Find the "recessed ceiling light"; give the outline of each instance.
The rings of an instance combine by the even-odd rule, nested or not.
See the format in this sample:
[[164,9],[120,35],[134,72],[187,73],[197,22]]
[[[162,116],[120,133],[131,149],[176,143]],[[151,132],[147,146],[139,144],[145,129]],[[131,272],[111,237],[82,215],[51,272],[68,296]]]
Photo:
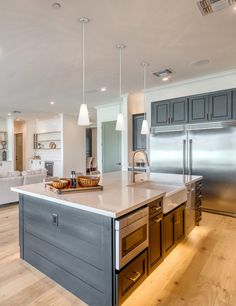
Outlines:
[[8,115],[9,116],[13,115],[9,112]]
[[165,82],[169,80],[169,77],[163,77],[162,80],[163,81]]
[[99,90],[102,92],[108,91],[107,90],[107,88],[105,87],[103,87]]
[[19,118],[14,119],[17,121],[21,121],[21,119]]
[[52,8],[55,9],[60,9],[61,8],[61,4],[57,2],[56,2],[52,4]]
[[53,101],[51,101],[50,104],[53,105],[56,103]]
[[236,5],[234,5],[233,10],[236,11]]

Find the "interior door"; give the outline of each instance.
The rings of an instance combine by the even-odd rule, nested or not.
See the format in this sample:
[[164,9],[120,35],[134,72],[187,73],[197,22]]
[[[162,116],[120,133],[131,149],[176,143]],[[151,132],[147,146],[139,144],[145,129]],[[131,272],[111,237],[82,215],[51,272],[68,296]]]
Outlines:
[[203,176],[202,203],[202,208],[205,210],[209,210],[228,213],[236,213],[236,197],[235,193],[236,179],[236,141],[235,143],[236,135],[236,127],[229,127],[227,128],[193,131],[189,133],[189,141],[193,141],[190,145],[190,167],[192,169],[191,173],[194,175],[199,175]]
[[102,139],[103,151],[102,149],[103,154],[102,158],[103,164],[103,172],[121,171],[121,132],[115,130],[116,125],[116,121],[111,121],[113,122],[104,122],[102,125]]
[[17,133],[19,134],[15,134],[15,170],[22,171],[23,171],[23,134],[21,133]]
[[186,150],[187,146],[186,133],[183,131],[179,131],[177,132],[167,132],[155,134],[150,137],[150,161],[151,171],[154,172],[181,174],[182,174],[187,165],[187,160],[186,162],[187,157]]

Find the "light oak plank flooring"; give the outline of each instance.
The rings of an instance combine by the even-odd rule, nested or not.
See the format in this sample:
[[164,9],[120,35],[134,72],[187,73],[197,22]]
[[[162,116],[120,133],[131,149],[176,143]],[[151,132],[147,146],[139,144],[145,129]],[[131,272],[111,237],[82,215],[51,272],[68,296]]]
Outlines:
[[[204,213],[200,227],[194,229],[190,235],[185,239],[125,302],[123,306],[157,306],[161,305],[170,306],[236,306],[236,219]],[[50,279],[23,261],[19,258],[18,235],[18,205],[0,207],[0,306],[37,306],[85,306],[86,304]]]

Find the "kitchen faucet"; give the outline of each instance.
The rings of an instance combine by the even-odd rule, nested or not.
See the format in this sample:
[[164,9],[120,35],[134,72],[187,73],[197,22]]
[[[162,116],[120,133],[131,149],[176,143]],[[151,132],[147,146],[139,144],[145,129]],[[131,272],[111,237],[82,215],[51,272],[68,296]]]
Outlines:
[[147,152],[143,150],[137,150],[133,152],[132,157],[132,173],[131,171],[132,177],[132,183],[135,183],[135,177],[137,173],[138,175],[138,173],[134,171],[135,163],[135,157],[137,153],[143,153],[145,156],[146,160],[146,164],[149,168],[149,162]]

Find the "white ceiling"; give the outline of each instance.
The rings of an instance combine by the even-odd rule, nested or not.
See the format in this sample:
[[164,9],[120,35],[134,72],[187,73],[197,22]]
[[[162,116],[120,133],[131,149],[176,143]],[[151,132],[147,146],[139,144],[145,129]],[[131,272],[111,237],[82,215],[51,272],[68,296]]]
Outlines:
[[[63,6],[58,10],[52,9],[53,1],[45,0],[0,0],[0,113],[12,111],[18,109],[36,112],[61,112],[74,113],[78,112],[81,96],[81,25],[78,21],[78,17],[85,16],[91,18],[91,22],[86,26],[86,100],[90,107],[110,102],[118,98],[118,52],[115,47],[116,43],[124,43],[128,46],[123,53],[124,65],[124,87],[123,92],[135,92],[142,90],[142,71],[141,62],[146,61],[150,63],[147,81],[149,87],[161,86],[161,82],[151,73],[166,68],[172,68],[175,72],[172,82],[236,68],[235,52],[236,48],[236,11],[231,7],[223,11],[204,17],[200,13],[196,4],[196,0],[145,0],[82,0],[56,0]],[[210,59],[209,65],[197,67],[190,64],[201,59]],[[108,90],[104,93],[99,92],[102,86],[106,86]],[[48,103],[52,100],[57,103],[53,106]]]

